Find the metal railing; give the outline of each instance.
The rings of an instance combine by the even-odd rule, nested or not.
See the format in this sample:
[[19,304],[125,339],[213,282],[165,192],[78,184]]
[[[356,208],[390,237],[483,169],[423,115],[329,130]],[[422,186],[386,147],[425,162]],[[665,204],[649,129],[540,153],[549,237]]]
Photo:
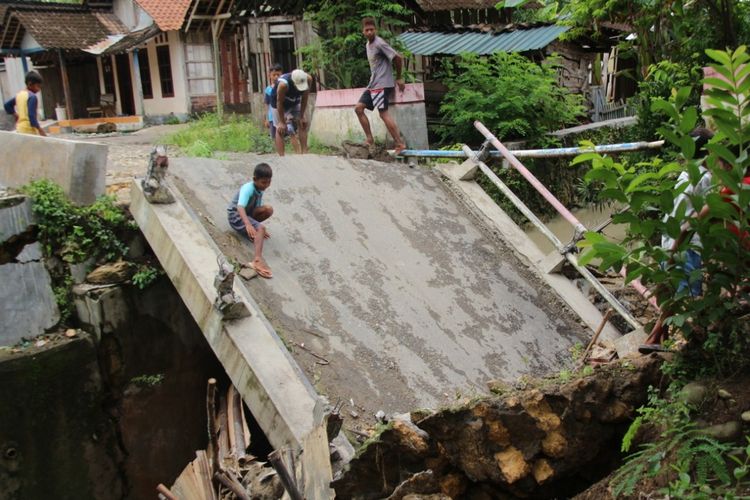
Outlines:
[[[621,317],[635,329],[642,326],[612,293],[584,266],[580,264],[574,251],[576,242],[580,239],[587,230],[584,224],[579,220],[519,161],[515,153],[508,150],[480,121],[475,121],[474,126],[487,139],[483,151],[487,152],[489,144],[497,149],[500,155],[530,183],[561,216],[573,226],[574,230],[573,242],[565,245],[502,181],[482,160],[481,153],[474,152],[468,146],[464,146],[463,152],[514,205],[554,246],[557,250],[578,272],[612,307]],[[648,292],[640,283],[630,283],[645,297],[649,299]],[[592,150],[590,148],[579,150],[583,152]],[[648,301],[654,305],[653,300]]]

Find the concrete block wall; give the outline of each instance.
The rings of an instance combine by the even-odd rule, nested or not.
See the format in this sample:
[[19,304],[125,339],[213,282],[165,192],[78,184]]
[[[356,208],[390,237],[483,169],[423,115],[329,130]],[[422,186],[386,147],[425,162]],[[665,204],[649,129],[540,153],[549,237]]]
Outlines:
[[[310,134],[325,145],[339,147],[343,140],[364,141],[364,134],[354,109],[365,88],[318,91],[313,113]],[[394,117],[409,149],[429,149],[423,84],[417,84],[408,84],[403,92],[396,91],[396,97],[389,110]],[[375,141],[383,141],[390,147],[392,140],[377,112],[367,112]]]
[[46,178],[58,183],[73,201],[80,204],[89,204],[105,192],[105,180],[108,145],[89,143],[1,131],[0,132],[0,149],[3,153],[0,157],[0,184],[9,187],[19,187],[33,180]]

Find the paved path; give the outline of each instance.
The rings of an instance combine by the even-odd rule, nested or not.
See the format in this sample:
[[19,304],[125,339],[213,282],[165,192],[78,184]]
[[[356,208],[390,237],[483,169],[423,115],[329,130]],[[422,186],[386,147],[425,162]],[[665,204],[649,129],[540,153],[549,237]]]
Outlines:
[[[109,145],[106,180],[107,192],[116,195],[121,202],[129,202],[129,184],[134,176],[143,176],[146,170],[150,153],[154,145],[162,142],[164,137],[187,126],[183,124],[179,125],[165,125],[148,127],[132,133],[120,134],[65,134],[54,136],[61,138],[89,142],[97,142]],[[169,148],[170,157],[176,157],[181,153],[175,148]]]
[[[488,237],[430,169],[313,155],[288,157],[241,155],[234,161],[176,158],[169,164],[178,184],[226,254],[246,262],[252,253],[249,244],[236,238],[226,223],[226,205],[240,184],[250,178],[254,164],[266,160],[274,167],[274,179],[265,201],[275,207],[266,257],[275,274],[272,280],[253,279],[249,284],[253,295],[319,391],[333,400],[353,401],[360,410],[407,411],[417,407],[433,407],[483,388],[486,380],[557,370],[574,342],[581,340],[582,330],[556,297],[541,291],[542,286],[503,245]],[[331,362],[326,365],[309,350]]]

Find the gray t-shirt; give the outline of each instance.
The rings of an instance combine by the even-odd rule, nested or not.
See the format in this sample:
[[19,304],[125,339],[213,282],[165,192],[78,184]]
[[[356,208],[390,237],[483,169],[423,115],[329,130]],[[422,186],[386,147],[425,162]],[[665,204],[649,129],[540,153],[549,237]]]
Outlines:
[[398,53],[386,42],[377,35],[372,42],[367,41],[366,50],[371,72],[371,77],[369,82],[367,88],[372,89],[391,88],[395,86],[392,65],[392,60]]

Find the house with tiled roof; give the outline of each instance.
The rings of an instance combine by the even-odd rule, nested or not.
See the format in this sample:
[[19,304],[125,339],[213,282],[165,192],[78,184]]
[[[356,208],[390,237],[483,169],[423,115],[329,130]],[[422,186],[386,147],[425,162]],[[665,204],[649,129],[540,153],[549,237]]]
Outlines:
[[[598,114],[593,112],[597,102],[620,100],[636,92],[631,81],[620,76],[635,61],[619,60],[617,43],[627,32],[607,28],[609,38],[595,40],[582,36],[572,40],[563,36],[570,28],[556,23],[513,23],[513,8],[496,8],[497,0],[415,0],[416,24],[398,36],[411,56],[407,67],[414,76],[424,84],[428,121],[439,121],[438,112],[441,100],[447,89],[440,80],[439,74],[445,60],[454,58],[464,53],[488,55],[498,51],[519,53],[537,62],[552,57],[556,57],[559,83],[575,93],[589,97],[592,116],[599,118]],[[594,61],[601,61],[601,86],[595,79],[593,69],[598,63]],[[521,8],[539,8],[539,3],[531,2]]]
[[[67,118],[139,116],[154,122],[169,117],[186,118],[190,113],[216,106],[217,87],[212,42],[212,32],[219,41],[235,2],[208,0],[89,0],[80,5],[29,1],[0,4],[0,57],[5,58],[0,70],[0,93],[5,99],[23,86],[23,75],[31,68],[37,69],[46,81],[42,91],[43,112],[48,117],[54,117],[62,109]],[[246,83],[238,78],[230,83],[239,89],[246,88]]]

